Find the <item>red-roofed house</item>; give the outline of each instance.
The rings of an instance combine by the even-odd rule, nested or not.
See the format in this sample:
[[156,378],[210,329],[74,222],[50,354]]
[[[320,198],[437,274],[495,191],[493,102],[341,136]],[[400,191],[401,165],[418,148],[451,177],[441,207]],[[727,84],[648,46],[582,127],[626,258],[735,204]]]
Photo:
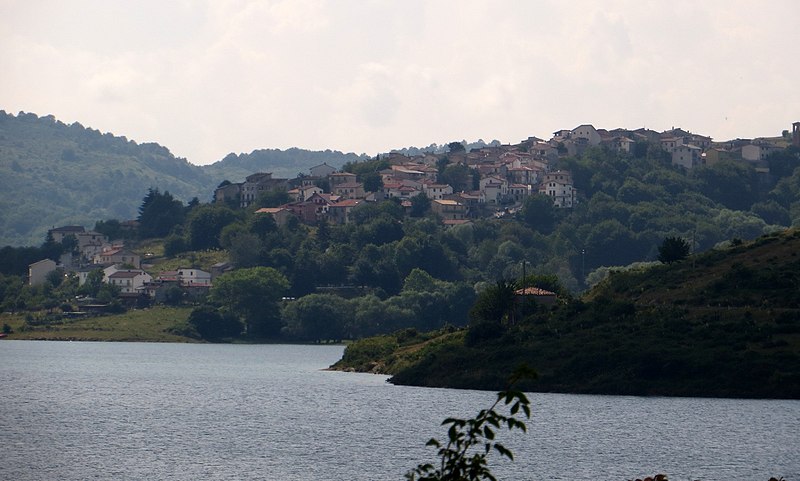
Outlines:
[[555,304],[558,296],[553,292],[536,287],[525,287],[527,288],[514,290],[518,299],[531,299],[546,306],[551,306]]
[[456,220],[463,220],[467,219],[467,206],[455,200],[448,200],[440,199],[431,201],[431,210],[445,221]]
[[294,215],[290,210],[284,207],[278,207],[274,208],[262,208],[257,210],[256,213],[263,214],[271,215],[279,227],[285,225],[289,218]]
[[365,201],[358,199],[345,199],[328,205],[327,215],[329,223],[334,224],[341,225],[349,223],[350,213],[354,207]]

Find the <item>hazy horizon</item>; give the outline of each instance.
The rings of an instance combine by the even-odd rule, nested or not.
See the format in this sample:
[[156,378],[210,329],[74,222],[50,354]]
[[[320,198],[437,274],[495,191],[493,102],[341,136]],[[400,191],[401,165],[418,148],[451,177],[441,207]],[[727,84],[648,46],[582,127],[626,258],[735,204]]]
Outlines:
[[596,128],[648,128],[659,131],[679,127],[720,140],[778,135],[800,117],[799,67],[790,49],[800,41],[800,12],[790,0],[768,1],[754,8],[752,2],[730,1],[651,3],[624,0],[599,4],[591,2],[462,1],[405,2],[300,0],[296,1],[185,1],[165,3],[148,0],[132,4],[83,0],[73,2],[0,0],[0,57],[6,70],[0,80],[0,108],[10,113],[26,111],[128,137],[139,142],[157,142],[196,165],[207,165],[233,153],[247,153],[261,148],[323,150],[373,154],[402,148],[461,140],[516,143],[532,135],[548,139],[553,131],[591,122]]

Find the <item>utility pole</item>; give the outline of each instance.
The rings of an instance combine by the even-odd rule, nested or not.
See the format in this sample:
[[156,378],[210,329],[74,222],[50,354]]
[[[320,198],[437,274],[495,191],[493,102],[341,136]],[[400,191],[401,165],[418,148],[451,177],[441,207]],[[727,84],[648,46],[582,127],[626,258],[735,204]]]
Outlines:
[[582,248],[581,252],[582,260],[582,277],[581,282],[585,284],[585,248]]
[[519,297],[520,301],[520,319],[524,318],[525,306],[527,301],[526,282],[526,260],[522,260],[522,279],[520,288],[522,289],[522,295]]

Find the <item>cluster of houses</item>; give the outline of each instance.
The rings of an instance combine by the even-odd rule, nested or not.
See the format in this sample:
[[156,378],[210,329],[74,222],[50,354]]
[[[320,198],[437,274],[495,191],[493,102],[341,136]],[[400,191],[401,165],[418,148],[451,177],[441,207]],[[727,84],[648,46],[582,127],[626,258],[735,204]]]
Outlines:
[[[550,197],[557,208],[571,208],[577,204],[577,194],[570,172],[555,169],[559,157],[580,155],[587,148],[600,147],[632,154],[637,145],[656,146],[671,156],[672,163],[688,169],[729,159],[737,159],[751,162],[759,172],[768,172],[767,158],[771,153],[786,147],[765,139],[739,139],[714,143],[711,138],[676,128],[662,132],[645,129],[598,129],[586,123],[571,130],[558,130],[548,141],[533,136],[515,145],[488,146],[470,151],[451,151],[447,156],[450,165],[462,165],[479,175],[478,190],[460,191],[439,180],[440,155],[429,153],[412,156],[395,153],[383,155],[390,167],[378,173],[382,181],[379,188],[368,191],[357,175],[323,164],[310,168],[310,175],[291,179],[274,179],[271,173],[253,173],[241,183],[223,182],[214,193],[215,202],[235,202],[241,207],[247,207],[256,202],[262,193],[279,189],[288,192],[290,202],[275,208],[261,208],[257,212],[272,215],[280,226],[293,217],[307,224],[314,224],[323,220],[335,224],[348,224],[352,209],[361,203],[395,198],[407,209],[411,209],[415,196],[423,195],[430,200],[431,209],[447,225],[461,224],[487,212],[498,213],[513,211],[530,195],[538,193]],[[62,242],[71,235],[75,241],[75,251],[64,254],[58,263],[47,259],[29,265],[29,283],[34,285],[44,282],[48,274],[60,267],[77,275],[81,284],[85,283],[89,272],[102,268],[104,282],[119,286],[123,297],[148,297],[160,301],[170,287],[177,286],[189,297],[199,296],[211,287],[213,278],[231,267],[226,264],[215,265],[210,272],[189,268],[159,274],[154,278],[142,269],[140,256],[121,245],[113,244],[101,233],[86,230],[81,226],[65,226],[50,230],[49,234],[55,242]],[[800,148],[800,122],[794,122],[790,137],[791,143]]]
[[[489,146],[467,152],[450,152],[447,156],[450,164],[463,165],[480,175],[478,191],[455,191],[454,187],[440,181],[438,165],[441,156],[430,153],[410,157],[399,153],[389,153],[380,158],[389,162],[390,167],[380,172],[382,187],[369,192],[355,174],[339,171],[326,163],[310,168],[310,175],[293,179],[276,179],[269,173],[254,173],[241,183],[227,183],[216,190],[214,196],[215,202],[234,202],[243,208],[253,204],[262,192],[284,188],[289,194],[291,201],[279,207],[261,209],[256,212],[271,214],[280,225],[293,216],[305,223],[314,224],[322,220],[336,224],[348,224],[351,210],[360,203],[388,199],[398,199],[407,210],[412,207],[411,199],[421,194],[431,200],[431,208],[447,225],[458,224],[488,212],[509,212],[519,206],[527,196],[537,193],[549,196],[556,208],[571,208],[578,202],[570,171],[554,170],[559,157],[580,155],[586,148],[599,147],[632,154],[638,144],[656,146],[671,156],[672,163],[688,169],[729,159],[739,159],[752,162],[758,171],[767,170],[766,159],[769,154],[783,147],[763,139],[749,140],[739,139],[715,144],[711,138],[676,128],[661,132],[641,128],[636,130],[619,129],[607,130],[584,124],[570,130],[559,130],[547,141],[532,136],[516,145]],[[800,146],[800,121],[793,124],[792,140]],[[320,185],[328,186],[327,192]]]
[[140,255],[125,248],[124,244],[110,243],[105,235],[92,231],[88,231],[82,226],[64,226],[49,230],[48,235],[54,242],[63,243],[65,239],[71,237],[75,239],[75,249],[62,255],[58,263],[48,258],[29,265],[28,281],[30,285],[37,285],[45,282],[50,274],[60,268],[65,274],[70,273],[77,276],[79,285],[84,285],[92,271],[102,270],[103,282],[117,286],[120,291],[120,297],[131,299],[148,298],[158,302],[165,299],[170,288],[177,287],[185,298],[198,298],[205,294],[212,286],[212,278],[231,268],[227,263],[221,263],[212,267],[213,273],[194,268],[180,268],[175,271],[162,272],[155,277],[143,270],[142,259]]
[[387,154],[381,158],[389,162],[390,167],[380,172],[381,188],[369,192],[356,174],[339,171],[326,163],[311,168],[309,176],[293,179],[276,179],[269,173],[258,173],[248,176],[243,183],[222,185],[214,193],[215,202],[236,202],[241,208],[253,204],[260,193],[276,189],[285,189],[291,201],[276,208],[264,208],[256,211],[272,215],[278,224],[283,224],[292,216],[305,223],[314,224],[322,220],[335,224],[349,223],[351,209],[363,202],[396,199],[407,209],[411,210],[413,198],[422,194],[430,200],[431,210],[449,225],[468,222],[486,208],[496,211],[520,204],[533,193],[542,193],[551,197],[555,206],[568,209],[576,203],[577,194],[569,172],[549,169],[558,157],[555,147],[544,148],[538,140],[532,150],[522,146],[487,147],[469,152],[451,152],[448,156],[449,163],[464,165],[480,173],[479,190],[456,192],[453,186],[439,181],[438,155],[430,154],[410,157],[397,153]]

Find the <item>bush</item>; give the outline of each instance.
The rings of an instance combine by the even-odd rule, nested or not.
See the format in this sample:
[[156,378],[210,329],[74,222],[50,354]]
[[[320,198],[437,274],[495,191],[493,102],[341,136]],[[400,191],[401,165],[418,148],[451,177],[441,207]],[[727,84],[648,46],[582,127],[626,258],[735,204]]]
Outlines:
[[377,360],[385,357],[392,353],[398,346],[395,336],[377,336],[375,337],[359,340],[347,346],[341,360],[337,363],[345,366],[352,367],[357,370],[363,370]]
[[193,339],[201,339],[200,335],[194,327],[187,322],[180,322],[170,327],[165,330],[167,333],[190,338]]
[[192,327],[199,336],[207,340],[213,340],[230,337],[235,337],[241,334],[243,326],[241,322],[235,317],[229,314],[220,314],[218,310],[211,306],[202,306],[193,310],[188,317],[187,324]]
[[501,337],[504,331],[500,324],[495,322],[478,322],[470,326],[467,332],[465,340],[466,346],[471,347],[493,339]]

